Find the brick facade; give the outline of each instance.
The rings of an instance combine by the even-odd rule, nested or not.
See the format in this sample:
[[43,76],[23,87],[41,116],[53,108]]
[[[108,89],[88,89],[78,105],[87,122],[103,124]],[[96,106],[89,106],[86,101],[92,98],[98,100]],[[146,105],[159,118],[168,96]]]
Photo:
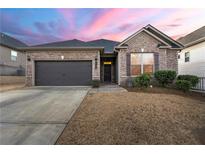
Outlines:
[[[29,86],[34,86],[35,84],[35,61],[42,60],[53,60],[60,61],[73,60],[92,60],[92,79],[96,79],[100,80],[100,52],[96,50],[95,52],[94,50],[88,51],[79,50],[77,51],[28,51],[27,53],[27,57],[30,57],[31,61],[27,61],[26,68],[26,85]],[[97,69],[95,66],[95,60],[97,57]],[[64,56],[64,59],[62,60],[60,56]]]
[[177,50],[166,49],[162,49],[158,48],[158,44],[163,44],[155,38],[144,32],[142,32],[132,38],[126,42],[126,45],[128,45],[128,48],[126,49],[120,49],[119,53],[118,51],[119,71],[120,69],[119,74],[118,80],[120,80],[120,84],[123,85],[125,85],[128,78],[130,78],[131,77],[127,75],[127,53],[134,52],[141,52],[141,48],[145,49],[144,50],[144,52],[149,52],[158,53],[159,55],[159,70],[173,70],[177,71]]
[[[144,50],[144,52],[149,52],[154,53],[156,54],[153,54],[158,56],[154,56],[154,62],[157,58],[157,65],[153,67],[155,68],[153,69],[160,70],[173,70],[177,71],[177,51],[179,50],[167,49],[161,49],[160,50],[159,45],[165,45],[152,36],[143,31],[138,34],[126,42],[127,48],[122,49],[124,48],[119,49],[116,61],[116,70],[113,69],[112,72],[117,72],[116,75],[116,79],[114,80],[117,80],[119,84],[124,85],[126,84],[127,79],[131,78],[130,73],[130,63],[127,59],[129,54],[135,52],[141,52],[142,47]],[[26,54],[27,57],[30,57],[31,61],[27,61],[26,68],[27,68],[26,73],[26,85],[29,86],[35,85],[35,61],[42,60],[55,60],[59,61],[73,60],[91,60],[92,62],[92,79],[97,79],[99,80],[104,78],[99,76],[103,75],[103,73],[99,71],[101,70],[100,63],[101,62],[100,57],[100,51],[93,49],[86,50],[80,49],[79,50],[59,51],[27,51]],[[95,66],[95,60],[97,57],[97,69]],[[61,56],[65,56],[63,60],[61,58]]]

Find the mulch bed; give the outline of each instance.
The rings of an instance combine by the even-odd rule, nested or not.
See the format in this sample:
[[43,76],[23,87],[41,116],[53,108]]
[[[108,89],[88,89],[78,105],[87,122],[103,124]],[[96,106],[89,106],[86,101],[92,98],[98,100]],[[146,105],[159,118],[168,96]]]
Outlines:
[[153,91],[148,93],[136,90],[137,89],[127,89],[134,92],[108,93],[103,93],[89,94],[79,108],[70,121],[62,134],[58,139],[57,144],[204,144],[205,116],[205,103],[200,96],[188,97],[184,94],[175,93],[168,91],[166,93],[164,88],[160,94],[160,89],[158,89],[158,93]]

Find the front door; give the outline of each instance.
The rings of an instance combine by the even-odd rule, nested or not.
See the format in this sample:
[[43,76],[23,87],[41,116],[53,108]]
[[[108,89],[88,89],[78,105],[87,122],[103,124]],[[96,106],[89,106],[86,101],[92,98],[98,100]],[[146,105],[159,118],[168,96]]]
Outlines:
[[111,64],[107,64],[105,65],[104,66],[104,82],[111,82]]

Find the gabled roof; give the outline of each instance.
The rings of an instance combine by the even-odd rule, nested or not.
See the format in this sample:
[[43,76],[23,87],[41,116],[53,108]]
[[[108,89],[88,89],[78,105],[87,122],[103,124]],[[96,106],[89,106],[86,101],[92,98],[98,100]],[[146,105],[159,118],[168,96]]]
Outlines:
[[176,49],[180,49],[183,48],[183,45],[176,41],[171,38],[154,27],[149,24],[149,25],[146,26],[142,28],[138,31],[132,35],[130,36],[119,44],[118,47],[123,45],[127,43],[126,42],[135,36],[142,32],[144,32],[153,37],[162,43],[159,47],[160,49],[160,46],[164,48]]
[[85,43],[89,45],[87,46],[95,46],[93,47],[97,46],[101,46],[104,47],[104,51],[107,53],[109,53],[113,52],[115,46],[119,44],[119,42],[110,40],[102,39],[98,39],[100,40],[96,40],[87,42]]
[[178,41],[184,45],[186,47],[194,45],[203,41],[205,41],[205,26],[202,27],[192,32],[185,36],[178,39]]
[[0,33],[1,37],[0,35],[0,44],[7,47],[15,49],[19,47],[26,47],[28,46],[24,43],[16,39],[1,32]]
[[59,42],[56,42],[44,44],[34,46],[32,47],[45,48],[45,47],[48,48],[52,47],[57,48],[61,47],[74,48],[104,48],[104,51],[108,53],[113,52],[114,48],[119,42],[114,41],[110,40],[102,39],[96,40],[85,42],[80,40],[74,39],[72,40],[63,41]]
[[28,47],[18,47],[19,50],[24,51],[49,51],[47,50],[52,51],[58,51],[56,50],[65,51],[71,51],[71,50],[73,51],[86,50],[84,51],[89,50],[98,50],[103,51],[104,49],[104,47],[60,47],[62,46],[56,47],[57,46],[51,47],[43,47],[32,46]]
[[85,42],[80,40],[74,39],[70,40],[63,41],[55,42],[54,42],[43,44],[32,46],[35,47],[81,47],[85,45]]
[[162,39],[166,42],[172,46],[172,48],[177,48],[182,47],[184,46],[180,43],[176,41],[167,35],[157,29],[153,26],[149,24],[145,27],[145,28],[152,33],[158,37]]

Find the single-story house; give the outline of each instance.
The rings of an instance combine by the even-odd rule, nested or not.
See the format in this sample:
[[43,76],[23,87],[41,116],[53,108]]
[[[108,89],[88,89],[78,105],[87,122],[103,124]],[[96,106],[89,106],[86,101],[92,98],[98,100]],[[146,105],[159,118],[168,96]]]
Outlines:
[[173,70],[177,71],[178,67],[177,60],[177,54],[184,46],[150,25],[147,25],[121,42],[117,42],[103,39],[85,42],[78,40],[72,40],[61,42],[57,42],[35,46],[29,47],[23,47],[18,49],[26,52],[27,62],[26,78],[27,78],[26,84],[29,86],[53,86],[88,85],[90,84],[92,80],[101,80],[101,82],[113,82],[122,85],[127,85],[127,80],[143,73],[152,73],[158,70]]
[[12,75],[19,76],[17,75],[23,76],[25,75],[26,59],[26,57],[25,52],[18,49],[16,48],[20,47],[24,47],[28,46],[24,43],[18,40],[3,33],[0,33],[0,76],[8,76]]
[[177,40],[184,45],[184,49],[178,54],[178,73],[181,74],[186,74],[195,75],[199,77],[205,77],[205,26],[203,26],[195,31]]

